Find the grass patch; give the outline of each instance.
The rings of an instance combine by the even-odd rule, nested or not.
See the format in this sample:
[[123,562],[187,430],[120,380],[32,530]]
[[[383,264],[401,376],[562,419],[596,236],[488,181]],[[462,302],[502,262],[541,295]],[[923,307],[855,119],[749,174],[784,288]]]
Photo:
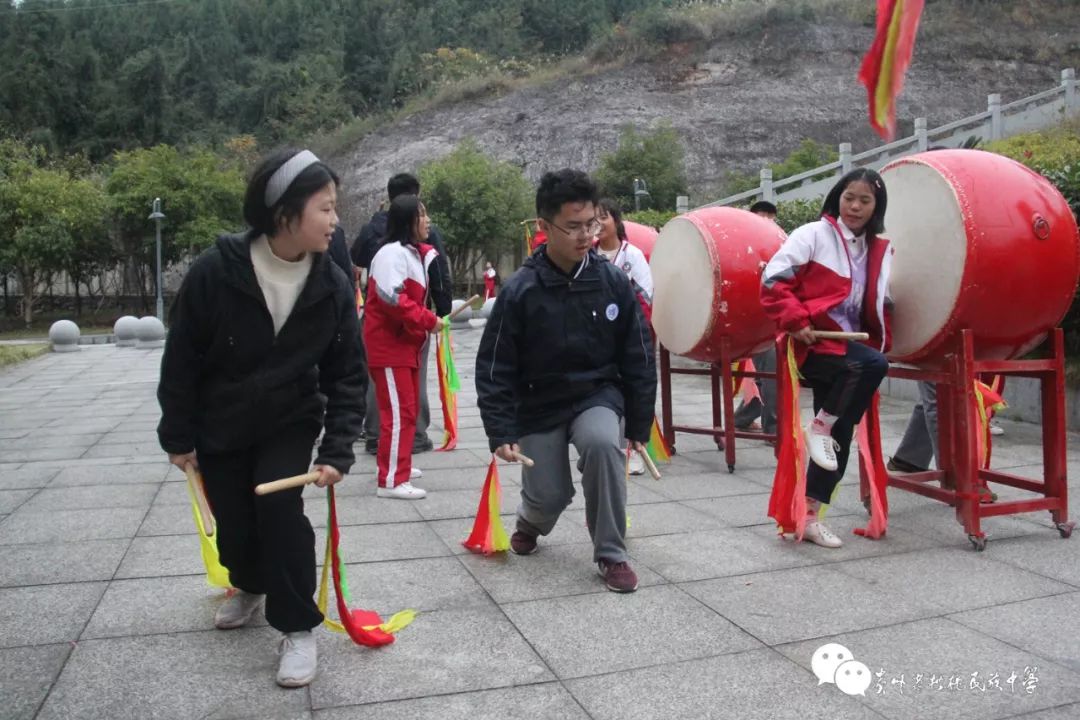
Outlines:
[[4,367],[12,365],[43,355],[49,351],[49,344],[30,344],[28,345],[0,345],[0,367]]

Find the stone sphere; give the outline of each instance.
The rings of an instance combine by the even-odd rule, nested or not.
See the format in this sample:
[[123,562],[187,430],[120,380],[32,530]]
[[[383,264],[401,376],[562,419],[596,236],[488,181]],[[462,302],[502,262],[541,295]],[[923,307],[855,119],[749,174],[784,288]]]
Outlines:
[[142,348],[155,348],[164,346],[165,330],[163,323],[155,317],[151,316],[147,316],[138,319],[136,329],[137,343],[137,347]]
[[492,297],[486,300],[483,305],[479,312],[479,316],[484,319],[490,318],[495,302],[495,298]]
[[80,349],[79,344],[80,330],[76,323],[69,320],[60,320],[52,324],[49,331],[49,338],[53,352],[72,352]]
[[136,344],[137,336],[138,318],[131,316],[123,316],[116,321],[113,331],[117,341],[117,345],[123,347],[134,347]]
[[[463,324],[473,317],[473,311],[471,307],[467,307],[463,310],[459,314],[455,316],[452,322],[454,324]],[[466,304],[464,300],[453,300],[452,305],[452,311],[454,311]]]

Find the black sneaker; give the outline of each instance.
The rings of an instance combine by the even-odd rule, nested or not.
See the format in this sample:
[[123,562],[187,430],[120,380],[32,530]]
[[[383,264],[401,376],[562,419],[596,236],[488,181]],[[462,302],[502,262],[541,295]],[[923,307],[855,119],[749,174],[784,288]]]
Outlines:
[[432,441],[427,435],[415,437],[412,450],[412,454],[418,454],[434,450],[434,446]]
[[919,468],[913,464],[896,457],[891,457],[886,466],[888,471],[902,473],[915,473],[926,472],[927,468]]
[[517,529],[512,535],[510,541],[511,548],[514,553],[520,555],[529,555],[537,552],[537,536],[525,532]]
[[378,450],[378,438],[374,439],[367,439],[365,442],[365,452],[370,455],[376,455]]

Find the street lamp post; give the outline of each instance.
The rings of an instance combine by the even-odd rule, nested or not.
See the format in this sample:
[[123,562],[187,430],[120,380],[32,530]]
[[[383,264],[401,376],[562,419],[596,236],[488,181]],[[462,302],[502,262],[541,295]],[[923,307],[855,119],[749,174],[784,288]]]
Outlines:
[[161,234],[161,221],[166,217],[161,211],[161,198],[155,198],[153,202],[153,210],[148,219],[155,220],[156,255],[156,317],[164,323],[164,312],[162,282],[162,257]]
[[649,197],[650,195],[645,180],[638,178],[634,178],[633,185],[635,208],[635,212],[640,211],[640,202],[642,197]]

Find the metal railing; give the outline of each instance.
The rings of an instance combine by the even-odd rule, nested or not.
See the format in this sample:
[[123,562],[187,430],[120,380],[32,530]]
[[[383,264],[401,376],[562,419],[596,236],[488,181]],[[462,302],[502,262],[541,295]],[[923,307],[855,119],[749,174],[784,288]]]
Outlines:
[[1022,133],[1035,131],[1057,123],[1065,116],[1080,109],[1075,69],[1062,69],[1060,85],[1003,105],[999,94],[988,95],[987,110],[934,128],[928,128],[927,117],[914,119],[914,134],[854,155],[851,143],[839,143],[839,160],[775,181],[771,168],[761,168],[759,175],[759,186],[706,204],[701,207],[749,204],[760,199],[772,202],[824,197],[838,177],[855,167],[881,168],[894,159],[925,150],[932,146],[957,147],[973,136],[992,141]]

